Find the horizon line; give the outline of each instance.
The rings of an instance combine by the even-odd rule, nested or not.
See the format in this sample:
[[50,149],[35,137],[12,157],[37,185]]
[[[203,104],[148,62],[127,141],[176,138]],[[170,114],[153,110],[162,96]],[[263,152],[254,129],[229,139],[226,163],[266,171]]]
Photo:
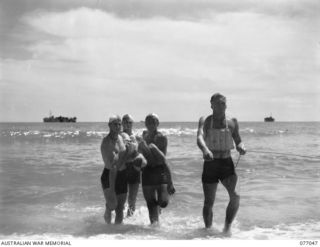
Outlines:
[[[64,123],[72,124],[83,123],[107,123],[107,121],[86,121],[68,122],[52,122],[34,121],[0,121],[0,123],[39,123],[50,124],[55,123],[59,124]],[[305,121],[299,120],[294,120],[296,121],[290,120],[285,120],[270,122],[265,122],[262,120],[238,120],[238,122],[257,122],[273,124],[271,123],[291,122],[320,122],[320,120],[303,120]],[[175,123],[179,122],[188,123],[198,123],[198,121],[180,120],[178,121],[160,121],[160,123]],[[134,123],[143,123],[146,121],[141,120],[139,121],[134,121]]]

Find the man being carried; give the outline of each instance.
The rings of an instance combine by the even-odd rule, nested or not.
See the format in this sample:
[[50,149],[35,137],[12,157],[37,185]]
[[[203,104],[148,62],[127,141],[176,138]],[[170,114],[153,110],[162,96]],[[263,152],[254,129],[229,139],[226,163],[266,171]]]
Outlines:
[[134,135],[132,130],[133,124],[133,119],[128,113],[122,117],[122,121],[123,131],[121,134],[124,139],[125,143],[134,145],[134,151],[130,154],[128,159],[126,163],[127,178],[128,190],[128,208],[127,215],[128,217],[132,216],[135,210],[135,206],[140,182],[141,182],[141,168],[145,167],[147,162],[143,155],[138,152],[138,137]]

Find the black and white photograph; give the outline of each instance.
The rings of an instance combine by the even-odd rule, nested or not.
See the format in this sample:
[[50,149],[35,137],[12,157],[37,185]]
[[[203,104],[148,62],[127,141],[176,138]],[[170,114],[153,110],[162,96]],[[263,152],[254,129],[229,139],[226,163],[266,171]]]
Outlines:
[[320,0],[50,0],[0,0],[0,246],[40,245],[77,246],[80,241],[106,246],[110,243],[123,245],[123,240],[145,240],[149,247],[153,240],[197,240],[191,244],[230,244],[245,240],[250,244],[284,240],[293,241],[293,246],[320,246]]

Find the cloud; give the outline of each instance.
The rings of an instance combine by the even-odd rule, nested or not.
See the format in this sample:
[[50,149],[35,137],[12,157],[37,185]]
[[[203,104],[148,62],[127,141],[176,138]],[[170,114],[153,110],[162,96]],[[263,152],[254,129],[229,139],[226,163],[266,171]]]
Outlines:
[[295,17],[295,18],[302,17],[318,16],[318,11],[320,8],[320,3],[315,0],[306,0],[302,1],[298,0],[263,0],[259,1],[251,0],[246,0],[239,2],[232,0],[217,0],[213,1],[209,0],[162,0],[158,1],[138,0],[122,1],[113,0],[109,1],[98,1],[97,7],[101,8],[122,18],[141,18],[164,17],[172,19],[191,19],[196,20],[204,18],[211,18],[211,14],[234,13],[249,12],[274,16]]
[[[136,9],[111,1],[100,9],[84,7],[62,11],[39,10],[31,12],[21,19],[28,28],[28,37],[33,41],[26,44],[25,48],[31,55],[27,61],[3,60],[5,71],[4,79],[11,83],[2,85],[8,103],[21,85],[27,85],[26,96],[42,103],[43,111],[54,105],[61,111],[78,112],[82,119],[88,118],[101,119],[101,115],[107,108],[120,113],[127,113],[128,104],[135,103],[135,114],[142,119],[144,114],[154,111],[171,120],[184,120],[197,119],[200,114],[208,112],[208,99],[213,92],[220,91],[228,95],[230,102],[236,101],[239,107],[230,105],[230,110],[234,112],[242,111],[243,106],[250,106],[254,100],[263,108],[276,108],[286,95],[286,102],[305,102],[316,101],[314,91],[320,91],[317,85],[319,58],[318,38],[315,25],[309,25],[315,19],[314,15],[309,18],[303,14],[314,11],[309,6],[316,6],[313,1],[306,1],[301,10],[301,3],[292,2],[292,7],[283,14],[284,6],[289,6],[287,1],[279,2],[280,9],[274,16],[271,6],[266,2],[262,2],[265,7],[256,5],[247,0],[243,6],[230,1],[211,3],[207,1],[181,3],[177,1],[168,2],[164,1],[151,6],[147,1],[132,1],[142,13],[151,13],[148,17],[135,14]],[[292,17],[298,7],[298,18]],[[188,15],[186,9],[192,9],[196,10]],[[309,83],[307,88],[301,86],[305,82]],[[70,106],[63,106],[61,99]],[[96,113],[89,113],[91,109],[95,109]],[[193,18],[172,18],[185,16]],[[178,114],[168,113],[168,109]],[[250,115],[243,116],[250,120]]]
[[[285,66],[278,66],[289,58],[293,66],[303,66],[304,63],[293,65],[302,58],[306,63],[316,48],[317,43],[312,34],[312,29],[309,34],[305,26],[296,20],[277,19],[258,14],[246,13],[228,13],[219,15],[212,19],[200,22],[182,21],[173,21],[161,18],[155,18],[148,20],[122,20],[99,10],[82,8],[61,13],[40,13],[26,18],[27,23],[37,30],[63,38],[63,42],[42,41],[30,47],[31,51],[38,56],[48,58],[77,60],[96,66],[99,61],[108,66],[116,75],[119,68],[124,75],[132,73],[142,77],[148,73],[165,75],[169,74],[179,76],[184,75],[197,77],[201,74],[210,77],[218,67],[221,77],[231,73],[222,69],[230,67],[241,72],[254,69],[270,74],[278,73],[277,68],[285,70]],[[303,53],[298,48],[305,47]],[[305,41],[301,40],[301,33],[304,37]],[[290,64],[286,63],[286,67],[291,68]],[[312,60],[306,67],[314,63]],[[100,69],[106,71],[105,67]]]
[[6,19],[23,13],[32,11],[36,9],[45,10],[52,12],[59,12],[77,8],[84,7],[100,9],[109,13],[112,13],[122,18],[146,18],[161,17],[177,19],[181,18],[194,19],[200,19],[211,15],[211,13],[249,12],[292,17],[311,16],[318,16],[320,4],[318,0],[262,0],[258,1],[252,0],[242,0],[241,3],[233,0],[160,0],[156,1],[142,0],[121,0],[123,1],[113,0],[49,0],[44,1],[42,0],[11,0],[9,1],[2,1],[0,4]]

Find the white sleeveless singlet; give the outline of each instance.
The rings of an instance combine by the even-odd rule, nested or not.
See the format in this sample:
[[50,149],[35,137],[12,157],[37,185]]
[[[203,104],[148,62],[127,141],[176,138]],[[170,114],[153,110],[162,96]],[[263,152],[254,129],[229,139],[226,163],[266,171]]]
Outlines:
[[215,151],[222,152],[229,151],[234,148],[234,144],[231,131],[228,127],[228,124],[227,119],[225,119],[226,123],[226,127],[221,129],[217,129],[213,128],[213,116],[211,119],[210,127],[205,133],[204,139],[207,146],[211,151]]

